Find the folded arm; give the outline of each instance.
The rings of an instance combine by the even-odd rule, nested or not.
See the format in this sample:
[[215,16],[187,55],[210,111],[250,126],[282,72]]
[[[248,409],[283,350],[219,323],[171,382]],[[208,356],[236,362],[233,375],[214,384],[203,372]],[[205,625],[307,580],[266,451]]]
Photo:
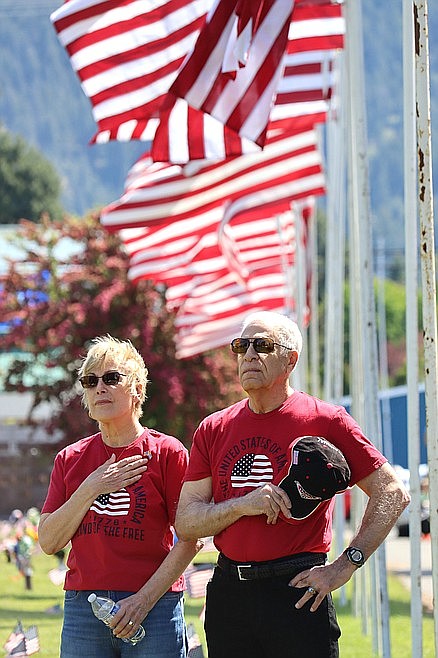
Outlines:
[[217,534],[244,516],[266,515],[268,524],[275,524],[281,511],[286,517],[290,517],[290,501],[286,493],[280,488],[271,484],[264,485],[243,496],[216,503],[212,501],[212,479],[210,477],[195,481],[184,482],[176,515],[175,527],[178,535],[186,540],[202,537],[212,536]]

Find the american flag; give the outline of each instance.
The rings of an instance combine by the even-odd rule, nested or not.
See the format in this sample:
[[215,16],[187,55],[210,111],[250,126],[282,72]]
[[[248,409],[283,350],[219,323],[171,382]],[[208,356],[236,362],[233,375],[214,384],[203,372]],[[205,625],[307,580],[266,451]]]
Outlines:
[[[168,93],[168,99],[184,99],[190,107],[210,115],[241,137],[247,138],[260,146],[264,145],[269,116],[282,72],[281,61],[286,50],[293,0],[241,0],[237,2],[218,0],[210,12],[191,53],[182,66]],[[243,35],[239,31],[239,21],[236,10],[243,7],[251,17],[252,30],[245,31],[248,36],[247,56],[240,64],[236,61],[226,66],[231,54],[239,46],[238,41]]]
[[33,625],[28,628],[25,632],[26,655],[29,656],[40,651],[40,647],[39,639],[37,626]]
[[289,29],[287,52],[317,51],[323,49],[342,49],[344,45],[344,38],[346,27],[345,20],[343,16],[342,2],[337,0],[333,2],[329,0],[295,0],[294,9]]
[[5,658],[18,658],[23,657],[28,655],[26,649],[26,642],[24,637],[20,640],[19,640],[15,647],[11,649]]
[[112,140],[150,139],[151,134],[148,130],[148,122],[157,112],[184,59],[193,47],[212,0],[115,0],[70,0],[60,6],[50,17],[61,43],[69,55],[71,64],[80,79],[83,91],[91,102],[93,116],[99,129],[92,141],[102,143]]
[[217,231],[212,228],[210,234],[198,235],[203,223],[189,220],[177,221],[163,227],[125,230],[120,233],[131,258],[130,276],[135,280],[144,277],[167,282],[166,301],[170,310],[176,310],[175,326],[178,332],[175,340],[177,347],[177,358],[185,358],[226,344],[239,332],[245,315],[255,309],[288,312],[294,307],[295,289],[293,271],[296,244],[295,235],[296,222],[302,222],[303,249],[307,251],[306,226],[313,216],[315,205],[312,198],[294,202],[294,213],[284,212],[282,206],[252,207],[240,199],[235,203],[243,212],[230,219],[229,228],[233,251],[242,266],[241,271],[248,270],[249,277],[236,276],[235,268],[230,265],[219,244]]
[[53,584],[58,585],[63,585],[65,581],[65,577],[67,572],[67,568],[62,568],[56,567],[58,568],[51,569],[48,574],[50,579]]
[[17,658],[25,656],[29,656],[40,651],[40,647],[38,631],[37,626],[30,626],[25,632],[20,622],[18,622],[16,627],[5,644],[4,647],[7,652],[6,658]]
[[[197,158],[218,159],[255,152],[257,144],[264,145],[267,130],[275,128],[278,122],[286,122],[289,128],[296,131],[311,127],[317,122],[325,122],[334,83],[337,51],[343,47],[345,24],[340,3],[316,2],[310,2],[281,3],[283,12],[293,8],[286,47],[279,45],[282,37],[277,33],[277,55],[281,52],[281,62],[270,68],[271,79],[262,65],[251,70],[252,80],[262,81],[260,88],[253,84],[235,89],[237,80],[228,78],[220,71],[221,57],[216,50],[225,46],[222,30],[220,40],[209,22],[209,18],[197,41],[194,49],[182,67],[160,110],[158,127],[154,137],[151,152],[153,160],[181,163]],[[277,27],[279,31],[284,16],[275,2],[263,3],[251,2],[252,9],[270,4],[272,12],[276,12]],[[218,2],[213,13],[220,13],[223,21],[223,2]],[[249,70],[246,65],[237,72],[240,77],[246,75]],[[262,91],[269,80],[271,94]],[[188,77],[195,90],[187,91]],[[260,110],[270,96],[270,105]],[[232,3],[229,3],[227,11],[233,13]],[[190,72],[186,75],[185,68],[192,64]],[[215,54],[214,58],[208,56],[211,50]],[[202,47],[203,37],[208,41]],[[212,91],[218,85],[217,94]],[[257,116],[257,122],[250,119]],[[233,109],[237,118],[233,119]],[[211,20],[214,27],[214,14]]]
[[18,621],[14,629],[10,634],[4,645],[5,651],[9,652],[15,648],[24,638],[24,630],[21,621]]
[[281,131],[273,134],[264,150],[259,153],[201,165],[192,174],[192,168],[166,164],[151,165],[147,159],[142,158],[135,170],[135,174],[129,178],[129,184],[121,198],[102,210],[101,223],[109,229],[117,229],[140,226],[168,225],[178,220],[189,220],[187,226],[204,233],[214,224],[216,229],[223,216],[224,204],[239,200],[251,194],[255,194],[253,205],[258,205],[325,193],[321,156],[317,148],[317,134],[313,129],[295,134]]
[[208,565],[199,565],[191,564],[184,572],[187,588],[187,593],[190,598],[201,598],[205,596],[206,592],[206,587],[212,576],[214,570],[212,566]]
[[[140,229],[123,231],[121,237],[130,256],[129,276],[133,280],[144,278],[166,283],[166,299],[170,309],[177,309],[178,358],[183,358],[227,343],[239,329],[244,315],[252,309],[286,311],[292,307],[293,291],[287,273],[293,263],[295,251],[295,217],[289,212],[292,199],[324,191],[324,179],[314,131],[275,140],[264,149],[262,160],[245,156],[226,162],[201,166],[190,176],[187,169],[173,165],[144,165],[130,177],[128,189],[121,199],[105,209],[102,214],[102,222],[112,228],[129,225],[135,220],[150,224]],[[228,194],[230,201],[227,207],[223,207],[223,194]],[[217,233],[220,226],[226,226],[226,232]]]
[[[335,95],[337,51],[343,47],[345,28],[341,2],[328,0],[96,0],[69,0],[50,16],[91,104],[98,131],[93,141],[153,139],[151,153],[140,159],[128,174],[123,197],[103,210],[101,221],[108,228],[134,230],[122,237],[130,256],[130,277],[134,280],[146,278],[165,283],[168,308],[176,311],[178,358],[184,358],[224,344],[240,330],[240,323],[249,310],[275,310],[289,314],[294,312],[293,263],[296,247],[294,235],[266,239],[264,251],[260,243],[266,235],[251,215],[260,207],[265,214],[261,220],[275,222],[297,203],[325,193],[322,165],[314,125],[324,120]],[[109,514],[104,505],[94,501],[102,514]],[[246,102],[256,90],[254,102]],[[221,20],[226,29],[217,29]]]
[[[325,119],[326,101],[315,101],[312,111],[301,102],[296,107],[282,99],[281,73],[287,61],[280,63],[279,54],[342,49],[345,29],[341,3],[315,0],[264,0],[241,2],[202,0],[68,0],[51,15],[51,20],[77,74],[85,94],[90,100],[98,131],[93,140],[101,143],[111,140],[152,139],[159,125],[153,148],[154,159],[181,162],[196,158],[225,157],[255,150],[250,141],[266,133],[266,111],[274,110],[271,118],[293,118],[296,127],[304,125],[296,117],[301,113]],[[236,70],[237,80],[227,72],[210,75],[209,66],[227,68],[224,63],[232,50],[231,45],[239,46],[242,40],[249,48]],[[217,32],[213,18],[218,16],[231,30],[227,38],[223,30]],[[235,6],[243,7],[245,20],[238,19]],[[210,39],[203,36],[202,28],[215,32]],[[217,94],[204,92],[217,85]],[[283,108],[279,115],[275,114],[277,103]],[[255,102],[245,102],[252,93]],[[241,91],[235,92],[237,81]],[[249,133],[251,140],[243,139]]]
[[248,453],[239,459],[232,469],[231,478],[232,487],[236,488],[245,487],[250,487],[255,488],[262,485],[266,482],[271,482],[273,478],[273,472],[272,465],[268,457],[262,454]]
[[97,497],[91,506],[90,509],[101,515],[118,516],[123,516],[128,514],[130,506],[130,496],[126,489],[122,488],[120,491],[102,494]]
[[204,658],[204,655],[201,643],[198,635],[196,632],[194,625],[190,623],[187,627],[188,649],[189,647],[188,658]]

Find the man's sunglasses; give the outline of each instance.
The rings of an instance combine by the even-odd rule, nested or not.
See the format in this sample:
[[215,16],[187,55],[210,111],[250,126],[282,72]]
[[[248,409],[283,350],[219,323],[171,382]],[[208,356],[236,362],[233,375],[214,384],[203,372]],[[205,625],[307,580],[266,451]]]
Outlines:
[[232,352],[238,354],[245,354],[249,348],[252,343],[255,350],[258,353],[266,353],[264,354],[272,353],[275,349],[275,345],[287,349],[292,349],[292,348],[276,343],[270,338],[259,337],[254,339],[246,338],[236,338],[232,340],[230,344]]
[[94,374],[86,375],[82,376],[79,380],[81,384],[84,389],[94,388],[97,387],[99,379],[103,380],[104,384],[111,386],[117,385],[121,380],[121,378],[127,375],[120,373],[116,371],[110,371],[105,373],[99,377]]

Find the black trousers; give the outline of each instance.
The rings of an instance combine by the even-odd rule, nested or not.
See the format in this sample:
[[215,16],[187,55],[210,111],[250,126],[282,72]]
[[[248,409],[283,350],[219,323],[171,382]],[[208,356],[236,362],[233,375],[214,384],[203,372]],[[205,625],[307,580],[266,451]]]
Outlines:
[[246,581],[241,581],[216,567],[213,577],[207,587],[205,627],[209,658],[339,658],[338,640],[341,634],[331,596],[326,597],[315,612],[310,612],[311,601],[298,611],[294,604],[304,595],[304,590],[288,586],[294,574]]

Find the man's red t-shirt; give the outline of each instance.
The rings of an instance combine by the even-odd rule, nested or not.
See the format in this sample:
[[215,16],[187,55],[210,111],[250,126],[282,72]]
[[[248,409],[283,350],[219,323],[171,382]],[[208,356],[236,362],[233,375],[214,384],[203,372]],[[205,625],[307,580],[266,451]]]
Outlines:
[[[307,435],[324,437],[342,451],[351,469],[350,485],[355,484],[381,466],[387,460],[364,435],[359,426],[343,407],[327,403],[305,393],[295,391],[280,407],[268,413],[258,414],[251,411],[246,399],[224,410],[214,413],[203,420],[195,433],[185,482],[212,477],[213,498],[216,503],[247,494],[256,487],[270,482],[278,484],[278,476],[287,461],[287,448],[296,438]],[[324,502],[306,519],[284,521],[280,516],[276,524],[267,524],[265,515],[243,517],[218,534],[214,539],[216,547],[230,559],[240,562],[264,561],[304,552],[329,552],[332,538],[332,515],[334,499]]]

